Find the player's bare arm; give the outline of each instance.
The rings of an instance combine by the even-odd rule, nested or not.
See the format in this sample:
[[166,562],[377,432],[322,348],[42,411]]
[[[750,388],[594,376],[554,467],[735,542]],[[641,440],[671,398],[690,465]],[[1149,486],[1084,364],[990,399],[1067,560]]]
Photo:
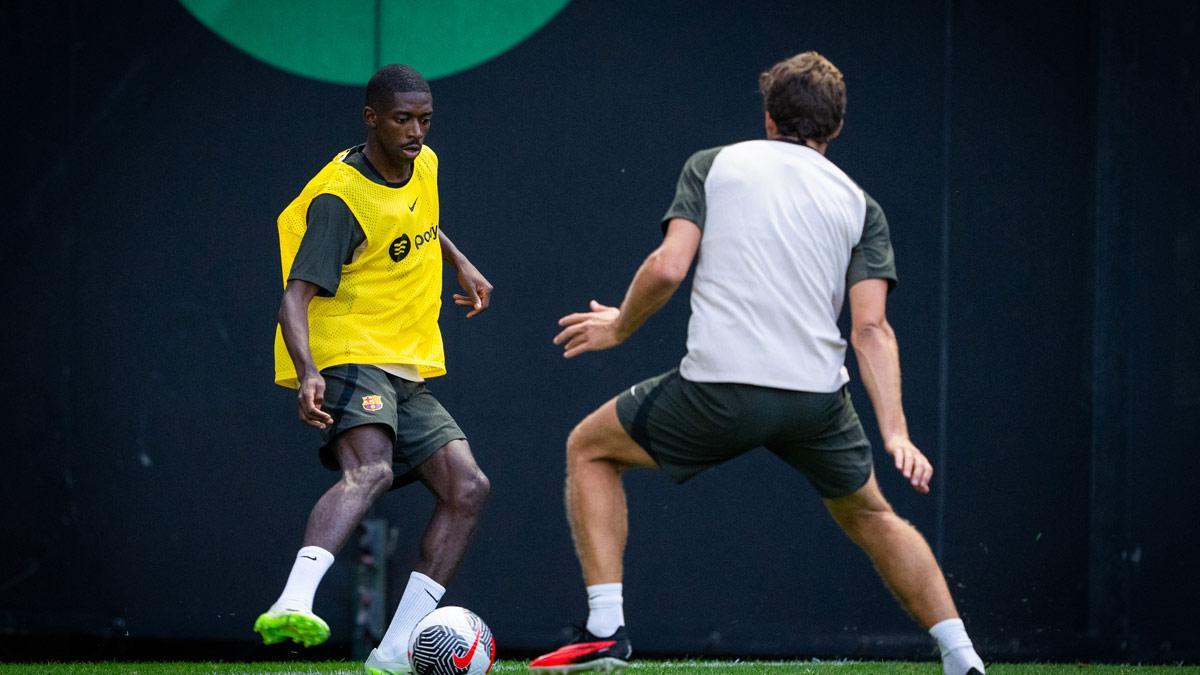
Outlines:
[[702,233],[700,227],[690,220],[675,218],[669,222],[663,243],[647,257],[637,272],[619,309],[603,305],[595,300],[590,301],[590,311],[570,314],[559,320],[559,325],[565,327],[553,340],[554,344],[564,346],[564,358],[571,358],[585,352],[605,350],[621,344],[668,301],[686,277],[699,246]]
[[885,449],[893,457],[896,467],[918,492],[927,494],[933,470],[929,461],[910,439],[901,399],[901,380],[898,345],[894,332],[886,318],[887,281],[883,279],[867,279],[850,286],[849,293],[852,326],[851,341],[855,350],[860,374],[875,411]]
[[320,287],[307,281],[290,280],[285,290],[278,315],[282,336],[297,373],[299,384],[297,403],[299,418],[307,424],[322,429],[333,422],[332,417],[321,408],[324,402],[325,380],[316,368],[311,352],[309,342],[308,307]]
[[470,318],[489,308],[493,286],[453,243],[442,229],[438,236],[444,260],[456,268],[459,283],[465,294],[453,294],[453,300],[456,305],[471,308],[466,317]]

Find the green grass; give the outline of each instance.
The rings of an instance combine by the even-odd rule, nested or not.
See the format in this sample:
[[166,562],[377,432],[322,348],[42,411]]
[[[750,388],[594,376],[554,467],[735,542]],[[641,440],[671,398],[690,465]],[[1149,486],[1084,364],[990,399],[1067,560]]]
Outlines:
[[[362,672],[359,662],[320,662],[205,663],[199,662],[151,663],[92,663],[0,664],[0,675],[91,675],[185,675],[282,673],[356,675]],[[734,674],[795,675],[867,675],[886,674],[941,675],[940,663],[876,662],[686,661],[636,661],[627,671],[633,675],[683,675],[689,673],[708,675]],[[1200,666],[1089,665],[1084,664],[996,664],[988,667],[988,675],[1113,675],[1140,674],[1200,675]],[[496,674],[527,673],[524,661],[500,661],[491,671]]]

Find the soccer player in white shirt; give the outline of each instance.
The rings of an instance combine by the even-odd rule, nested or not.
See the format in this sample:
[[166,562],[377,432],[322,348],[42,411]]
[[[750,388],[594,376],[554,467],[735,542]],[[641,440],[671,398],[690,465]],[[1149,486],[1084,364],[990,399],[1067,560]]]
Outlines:
[[965,631],[935,557],[920,532],[893,512],[875,480],[870,446],[846,390],[845,341],[836,323],[845,299],[849,299],[854,347],[862,380],[874,406],[885,450],[915,491],[928,494],[932,465],[910,439],[902,405],[898,345],[885,313],[887,295],[897,281],[885,217],[880,207],[824,155],[841,130],[847,95],[840,70],[819,54],[806,51],[775,65],[759,78],[764,101],[766,138],[697,152],[683,168],[675,200],[663,219],[665,238],[639,268],[619,308],[592,302],[588,311],[564,316],[555,340],[567,358],[619,346],[673,295],[702,249],[692,289],[687,354],[678,368],[631,387],[585,418],[567,438],[567,513],[588,593],[590,617],[573,642],[530,663],[533,671],[568,672],[622,669],[632,652],[622,610],[622,559],[629,524],[621,474],[629,468],[658,467],[678,482],[757,447],[764,447],[801,472],[820,494],[837,524],[865,551],[902,605],[939,643],[946,675],[983,675],[984,667]]

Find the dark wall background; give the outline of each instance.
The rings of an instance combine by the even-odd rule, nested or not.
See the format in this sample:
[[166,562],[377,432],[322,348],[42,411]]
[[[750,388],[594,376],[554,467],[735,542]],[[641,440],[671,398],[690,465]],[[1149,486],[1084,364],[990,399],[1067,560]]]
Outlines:
[[[823,51],[847,74],[851,103],[845,131],[829,155],[886,207],[902,279],[888,309],[901,341],[910,428],[939,468],[932,496],[913,495],[880,456],[882,488],[934,544],[974,639],[987,659],[1198,660],[1196,440],[1200,411],[1197,129],[1200,87],[1196,4],[1100,0],[1078,3],[834,3],[830,4],[575,1],[539,33],[495,61],[433,83],[439,117],[429,140],[442,157],[443,226],[497,286],[493,310],[467,322],[448,307],[442,319],[451,374],[433,388],[466,430],[494,493],[475,546],[446,599],[484,615],[510,654],[541,649],[586,608],[561,506],[562,442],[575,421],[629,383],[671,367],[683,353],[688,304],[678,297],[624,348],[565,363],[551,343],[557,318],[594,298],[617,303],[641,258],[652,248],[681,163],[694,150],[762,135],[756,73],[803,48]],[[361,141],[360,90],[292,77],[244,55],[169,2],[89,3],[8,3],[0,11],[5,57],[7,162],[0,281],[7,290],[0,403],[6,422],[1,500],[0,631],[9,655],[39,636],[75,636],[108,644],[165,638],[252,644],[251,621],[281,589],[309,507],[334,478],[314,461],[315,437],[295,422],[290,393],[271,384],[271,339],[279,292],[274,216],[335,151]],[[653,472],[628,477],[632,523],[627,562],[627,615],[642,653],[933,657],[929,640],[891,600],[865,559],[834,527],[806,483],[765,456],[750,455],[678,489]],[[407,569],[430,503],[414,488],[389,495],[378,510],[401,529],[398,563]],[[350,554],[337,562],[316,600],[340,640],[351,632]],[[874,434],[864,392],[852,390]]]

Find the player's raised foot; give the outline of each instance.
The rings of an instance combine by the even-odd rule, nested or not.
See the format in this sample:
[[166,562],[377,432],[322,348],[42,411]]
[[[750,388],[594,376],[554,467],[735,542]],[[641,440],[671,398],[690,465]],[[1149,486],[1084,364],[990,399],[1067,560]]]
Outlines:
[[621,626],[610,637],[597,637],[582,627],[576,627],[576,633],[570,643],[554,651],[536,658],[529,666],[529,671],[549,674],[586,672],[609,673],[620,673],[624,671],[632,652],[631,645],[625,627]]
[[372,649],[364,665],[365,671],[370,675],[406,675],[412,673],[412,669],[408,660],[400,656],[400,660],[390,661],[386,660],[380,656],[378,649]]
[[315,646],[326,641],[330,634],[330,629],[324,620],[312,613],[304,610],[272,609],[258,616],[253,630],[261,635],[264,643],[268,645],[278,643],[288,639],[307,647]]

